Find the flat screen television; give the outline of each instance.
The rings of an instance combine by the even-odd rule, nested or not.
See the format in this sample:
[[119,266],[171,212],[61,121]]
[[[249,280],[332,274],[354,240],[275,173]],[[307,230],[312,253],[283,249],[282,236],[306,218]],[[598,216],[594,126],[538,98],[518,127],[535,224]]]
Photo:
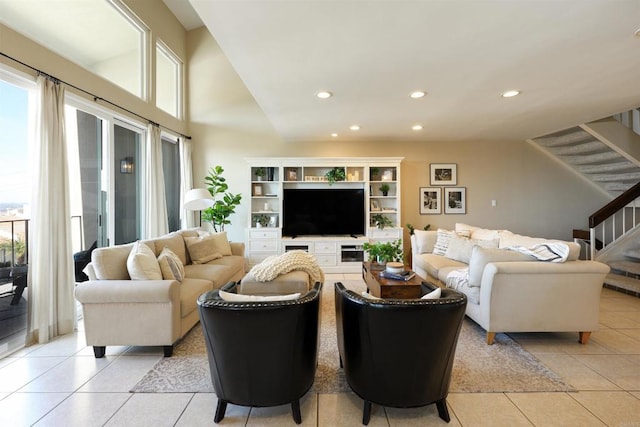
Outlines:
[[363,189],[284,189],[283,195],[283,236],[294,237],[308,235],[332,236],[337,235],[365,235],[365,197]]

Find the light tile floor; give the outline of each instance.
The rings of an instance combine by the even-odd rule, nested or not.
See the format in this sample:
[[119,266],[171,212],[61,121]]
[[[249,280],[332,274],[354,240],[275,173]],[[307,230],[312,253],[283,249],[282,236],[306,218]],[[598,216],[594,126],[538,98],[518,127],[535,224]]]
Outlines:
[[[91,348],[85,345],[83,331],[56,339],[49,344],[29,347],[0,360],[0,426],[201,426],[212,426],[216,402],[215,394],[168,393],[134,394],[128,392],[162,356],[162,348],[108,347],[105,359],[94,359]],[[584,346],[577,343],[577,333],[555,333],[509,334],[525,348],[579,391],[566,393],[451,393],[448,399],[452,426],[640,426],[640,299],[604,288],[601,301],[601,329],[592,334],[590,343]],[[359,426],[362,418],[362,400],[353,394],[306,395],[301,402],[303,426]],[[370,426],[417,426],[446,425],[438,416],[434,405],[413,409],[384,408],[374,405]],[[226,416],[220,425],[273,426],[294,425],[288,405],[271,408],[248,408],[229,405]],[[359,275],[330,275],[325,278],[327,284],[342,280],[357,280]]]

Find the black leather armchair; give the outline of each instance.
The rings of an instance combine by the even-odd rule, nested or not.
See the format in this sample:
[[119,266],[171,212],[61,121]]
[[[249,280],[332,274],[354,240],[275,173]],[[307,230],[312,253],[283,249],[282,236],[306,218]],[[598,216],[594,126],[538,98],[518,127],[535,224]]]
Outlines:
[[[296,423],[301,423],[301,417],[299,400],[312,386],[316,370],[319,335],[321,284],[317,282],[312,289],[297,300],[265,302],[229,302],[221,299],[217,290],[205,293],[198,298],[198,308],[205,340],[212,381],[218,400],[214,421],[218,423],[224,418],[227,402],[241,406],[264,407],[291,404],[293,417]],[[229,292],[235,292],[236,283],[226,284],[222,289]]]
[[448,393],[457,342],[467,302],[465,295],[449,289],[443,289],[441,298],[432,300],[408,299],[371,300],[345,289],[341,283],[335,283],[336,317],[339,353],[347,381],[352,390],[364,400],[363,424],[369,424],[372,403],[390,407],[416,407],[436,403],[439,415],[445,421],[450,422],[446,401]]

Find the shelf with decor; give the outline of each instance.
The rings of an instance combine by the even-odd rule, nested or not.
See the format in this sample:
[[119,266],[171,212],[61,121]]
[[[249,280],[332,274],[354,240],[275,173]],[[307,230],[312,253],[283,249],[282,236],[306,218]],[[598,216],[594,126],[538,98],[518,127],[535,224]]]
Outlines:
[[[251,202],[247,248],[250,264],[254,264],[269,254],[280,253],[300,247],[315,254],[319,259],[325,272],[360,272],[363,258],[362,243],[372,241],[402,239],[400,187],[400,165],[403,158],[288,158],[247,158],[251,172]],[[333,222],[331,231],[316,229],[328,226],[323,219],[318,219],[320,214],[340,219]],[[376,214],[387,218],[385,227],[381,230],[372,220]],[[294,217],[302,218],[313,217],[307,224],[292,223]],[[271,180],[266,180],[269,167],[273,168]],[[267,172],[259,180],[256,172]]]

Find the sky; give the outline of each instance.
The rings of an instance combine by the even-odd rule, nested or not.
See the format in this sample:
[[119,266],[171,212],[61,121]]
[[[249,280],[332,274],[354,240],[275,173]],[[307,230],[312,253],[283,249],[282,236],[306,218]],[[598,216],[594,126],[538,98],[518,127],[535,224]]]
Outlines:
[[30,191],[28,183],[28,130],[27,125],[28,103],[28,94],[26,90],[0,80],[0,203],[28,203],[30,199]]

